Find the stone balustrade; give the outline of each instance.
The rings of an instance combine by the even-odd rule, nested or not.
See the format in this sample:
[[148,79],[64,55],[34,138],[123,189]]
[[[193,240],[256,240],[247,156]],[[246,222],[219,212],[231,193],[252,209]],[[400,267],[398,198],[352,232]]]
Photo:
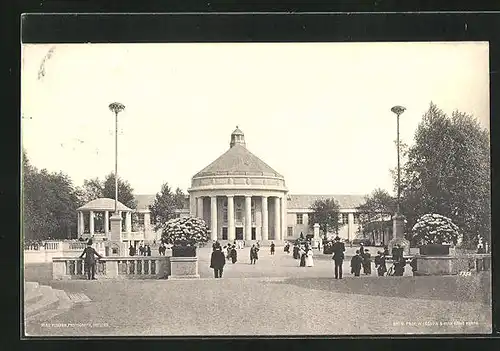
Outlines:
[[[104,257],[97,262],[96,269],[96,279],[157,279],[166,278],[170,273],[170,257],[164,256],[133,256],[131,257]],[[53,280],[63,280],[86,279],[85,272],[85,265],[84,260],[77,257],[54,257],[52,260],[53,270]]]

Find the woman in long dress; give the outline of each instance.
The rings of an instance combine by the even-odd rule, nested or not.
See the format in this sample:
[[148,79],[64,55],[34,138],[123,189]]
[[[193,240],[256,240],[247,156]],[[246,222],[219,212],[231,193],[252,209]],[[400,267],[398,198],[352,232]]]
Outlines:
[[314,266],[313,257],[313,251],[314,250],[310,249],[306,252],[306,256],[305,261],[306,267],[312,267]]
[[306,257],[306,251],[301,247],[299,251],[300,261],[300,267],[305,267]]

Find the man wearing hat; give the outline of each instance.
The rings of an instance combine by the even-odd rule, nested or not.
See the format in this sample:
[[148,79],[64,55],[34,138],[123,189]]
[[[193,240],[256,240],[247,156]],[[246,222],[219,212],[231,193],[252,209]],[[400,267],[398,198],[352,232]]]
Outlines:
[[80,257],[81,259],[85,254],[85,260],[84,260],[86,275],[87,273],[88,280],[96,280],[95,276],[96,260],[95,256],[97,256],[99,260],[103,257],[92,247],[92,240],[90,239],[87,244],[87,246],[84,250]]
[[342,279],[342,272],[343,268],[342,266],[344,258],[345,247],[344,243],[340,242],[340,239],[337,235],[334,240],[335,242],[333,246],[333,254],[332,259],[334,260],[335,266],[335,279]]

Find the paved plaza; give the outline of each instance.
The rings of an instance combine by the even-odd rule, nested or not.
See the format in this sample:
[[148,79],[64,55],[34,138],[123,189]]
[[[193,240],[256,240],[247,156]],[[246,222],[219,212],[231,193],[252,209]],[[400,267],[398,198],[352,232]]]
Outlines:
[[199,269],[202,279],[181,281],[160,280],[88,281],[50,281],[50,265],[27,266],[25,272],[26,281],[38,281],[71,294],[82,294],[90,300],[75,304],[71,309],[48,320],[33,320],[26,324],[27,335],[66,335],[70,336],[137,335],[154,336],[213,335],[291,335],[406,334],[491,333],[491,306],[485,302],[491,299],[481,287],[490,284],[486,276],[460,277],[376,277],[373,269],[372,276],[353,277],[349,272],[349,257],[344,263],[344,280],[334,280],[331,256],[316,253],[314,267],[298,267],[299,262],[279,248],[272,257],[267,247],[260,250],[260,259],[256,265],[249,265],[249,248],[239,250],[239,261],[235,264],[227,263],[223,279],[214,279],[209,266],[210,248],[199,249]]

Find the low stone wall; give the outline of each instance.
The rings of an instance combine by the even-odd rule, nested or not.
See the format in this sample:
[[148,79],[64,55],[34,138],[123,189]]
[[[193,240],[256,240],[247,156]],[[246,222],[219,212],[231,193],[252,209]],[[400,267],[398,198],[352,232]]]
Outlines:
[[[165,278],[170,275],[170,257],[164,256],[152,257],[154,256],[134,256],[130,257],[106,257],[99,260],[96,266],[96,279],[160,279]],[[54,257],[52,260],[52,274],[54,280],[86,279],[84,260],[77,257]]]
[[446,275],[469,274],[485,271],[489,271],[491,268],[491,254],[462,254],[460,255],[434,256],[417,256],[417,268],[416,275],[422,276],[429,275]]

